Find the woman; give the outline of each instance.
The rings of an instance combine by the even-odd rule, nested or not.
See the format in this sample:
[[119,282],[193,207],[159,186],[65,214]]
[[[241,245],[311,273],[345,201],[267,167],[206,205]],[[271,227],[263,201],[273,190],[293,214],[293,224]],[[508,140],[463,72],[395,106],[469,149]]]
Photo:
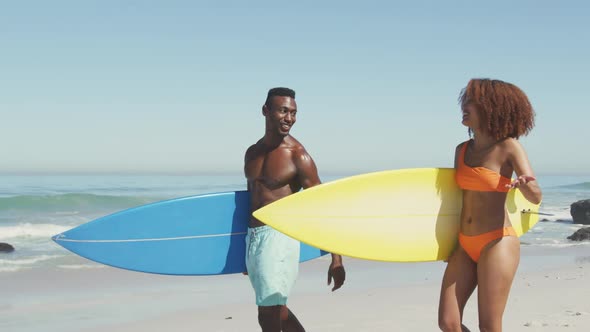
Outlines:
[[[534,112],[526,95],[516,86],[499,80],[481,79],[472,79],[461,93],[460,100],[463,116],[462,123],[469,128],[469,133],[472,139],[457,146],[455,156],[456,182],[463,190],[463,202],[460,222],[459,245],[449,259],[442,283],[439,307],[439,327],[444,331],[469,331],[462,324],[463,309],[474,288],[478,286],[479,327],[481,331],[502,331],[502,317],[507,301],[511,285],[519,263],[520,243],[511,225],[505,205],[508,190],[518,188],[527,200],[536,204],[540,203],[542,195],[524,149],[517,140],[520,136],[528,134],[534,125]],[[510,180],[515,171],[516,179]]]

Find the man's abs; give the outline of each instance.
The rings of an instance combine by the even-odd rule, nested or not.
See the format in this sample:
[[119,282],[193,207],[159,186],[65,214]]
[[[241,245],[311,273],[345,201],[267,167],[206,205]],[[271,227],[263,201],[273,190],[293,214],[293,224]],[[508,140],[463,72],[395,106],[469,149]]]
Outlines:
[[[251,206],[251,210],[252,212],[260,208],[273,202],[289,195],[293,193],[293,189],[291,185],[287,184],[281,187],[277,188],[269,189],[264,184],[255,182],[250,184]],[[251,217],[249,225],[251,227],[257,227],[265,225],[253,217]]]

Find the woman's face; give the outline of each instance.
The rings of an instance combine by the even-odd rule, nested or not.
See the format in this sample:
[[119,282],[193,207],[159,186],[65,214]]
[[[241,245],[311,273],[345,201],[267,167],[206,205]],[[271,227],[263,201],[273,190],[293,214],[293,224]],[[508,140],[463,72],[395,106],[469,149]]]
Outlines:
[[473,130],[477,130],[480,129],[481,123],[479,113],[476,107],[471,103],[466,103],[461,106],[462,112],[462,124],[468,127]]

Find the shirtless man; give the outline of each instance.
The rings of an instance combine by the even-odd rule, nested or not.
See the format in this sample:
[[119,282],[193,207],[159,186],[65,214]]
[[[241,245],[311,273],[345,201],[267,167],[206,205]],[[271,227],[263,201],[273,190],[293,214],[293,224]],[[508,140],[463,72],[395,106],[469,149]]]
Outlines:
[[[249,147],[246,152],[244,169],[251,198],[251,210],[254,211],[281,198],[321,183],[317,171],[316,165],[301,143],[288,133],[296,121],[297,106],[295,100],[295,92],[287,88],[272,88],[268,93],[262,112],[266,120],[265,135],[255,144]],[[256,294],[256,303],[258,307],[258,320],[263,332],[299,332],[306,331],[286,305],[287,299],[298,273],[300,243],[293,239],[273,229],[252,217],[248,227],[246,263],[249,278]],[[346,277],[341,256],[332,254],[332,260],[328,272],[328,286],[334,278],[333,291],[341,287]]]

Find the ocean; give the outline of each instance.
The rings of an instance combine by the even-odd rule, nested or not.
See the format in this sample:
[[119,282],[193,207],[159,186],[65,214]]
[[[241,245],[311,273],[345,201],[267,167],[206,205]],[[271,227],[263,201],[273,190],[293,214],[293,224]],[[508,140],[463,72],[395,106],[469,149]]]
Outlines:
[[[74,227],[105,215],[131,207],[172,198],[208,193],[241,190],[245,189],[245,180],[242,175],[155,176],[107,175],[45,175],[23,176],[5,175],[0,177],[0,242],[9,243],[17,249],[11,253],[0,253],[0,273],[9,273],[26,269],[49,267],[60,269],[85,269],[100,268],[104,266],[74,255],[53,242],[50,237]],[[523,246],[546,247],[590,246],[590,242],[572,242],[565,238],[584,226],[573,224],[569,210],[571,203],[584,199],[590,199],[590,176],[566,176],[548,175],[538,177],[545,196],[540,211],[551,215],[542,215],[538,224],[521,238]],[[336,180],[337,176],[323,177],[324,181]]]

